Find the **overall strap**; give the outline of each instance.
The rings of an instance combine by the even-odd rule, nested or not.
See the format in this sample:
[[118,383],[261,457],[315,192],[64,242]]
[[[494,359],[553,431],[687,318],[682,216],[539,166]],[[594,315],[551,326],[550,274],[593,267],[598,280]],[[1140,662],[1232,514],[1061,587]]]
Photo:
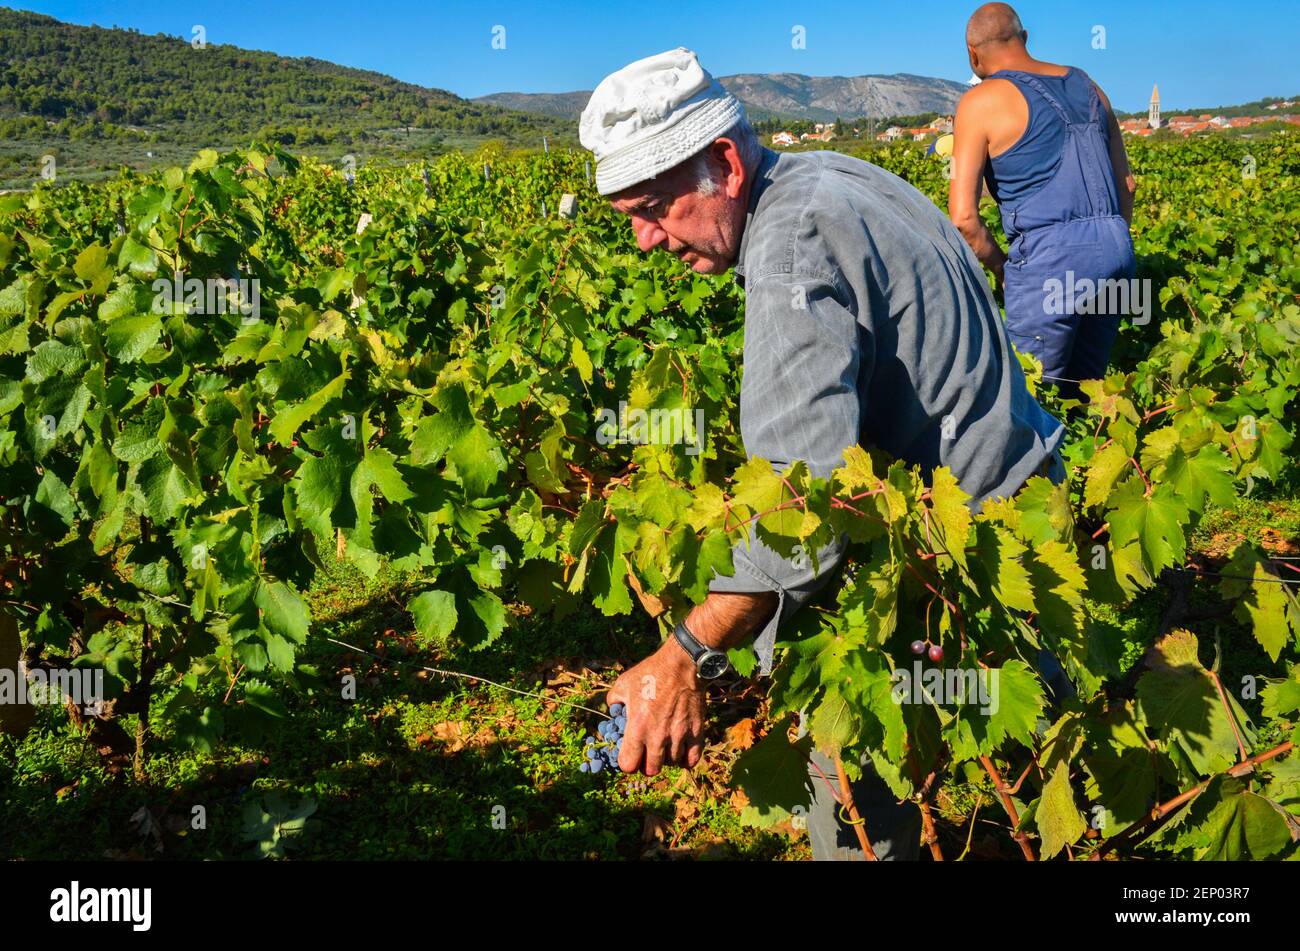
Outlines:
[[1064,122],[1068,125],[1073,123],[1071,118],[1062,105],[1049,91],[1047,87],[1032,74],[1027,72],[1006,70],[1000,71],[1012,74],[1025,84],[1030,86],[1041,95],[1062,118]]
[[1089,93],[1090,115],[1089,121],[1095,124],[1099,119],[1099,111],[1101,107],[1101,100],[1098,92],[1098,88],[1087,73],[1075,67],[1071,67],[1077,75],[1086,82]]

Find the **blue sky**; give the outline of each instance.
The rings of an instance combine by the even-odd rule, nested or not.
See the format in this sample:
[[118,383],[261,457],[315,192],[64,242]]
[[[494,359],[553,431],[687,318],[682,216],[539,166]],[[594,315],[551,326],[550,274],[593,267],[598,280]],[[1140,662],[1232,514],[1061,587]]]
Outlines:
[[[313,56],[470,97],[498,91],[557,92],[592,88],[605,74],[634,59],[682,44],[695,49],[713,74],[784,71],[820,75],[906,72],[965,81],[970,75],[962,40],[965,21],[977,0],[854,0],[759,0],[744,4],[690,3],[644,0],[634,3],[490,0],[439,2],[328,0],[262,0],[257,3],[171,0],[123,2],[0,0],[75,23],[128,27],[189,37],[194,24],[204,25],[209,41],[297,56]],[[1147,0],[1024,0],[1015,4],[1030,33],[1030,51],[1041,58],[1081,67],[1100,83],[1121,112],[1145,108],[1153,82],[1159,82],[1165,110],[1246,102],[1266,96],[1300,94],[1300,60],[1293,45],[1300,34],[1300,4],[1293,0],[1151,2]],[[806,49],[792,49],[792,27],[806,29]],[[505,50],[492,50],[492,29],[505,26]],[[1093,49],[1094,27],[1105,28],[1105,49]]]

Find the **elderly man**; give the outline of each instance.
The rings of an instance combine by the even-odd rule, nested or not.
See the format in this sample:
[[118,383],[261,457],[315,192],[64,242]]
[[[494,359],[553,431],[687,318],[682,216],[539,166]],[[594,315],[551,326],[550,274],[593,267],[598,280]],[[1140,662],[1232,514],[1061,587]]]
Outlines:
[[[977,260],[940,209],[907,183],[876,166],[829,151],[779,155],[759,146],[738,102],[704,71],[691,51],[681,48],[640,60],[609,76],[596,89],[580,120],[580,140],[595,155],[597,189],[629,217],[641,250],[663,248],[701,274],[734,271],[746,295],[740,426],[747,454],[768,459],[778,468],[802,458],[815,476],[828,477],[850,445],[869,443],[926,470],[948,465],[974,501],[1013,494],[1035,473],[1064,476],[1057,450],[1064,428],[1031,398]],[[628,704],[628,719],[619,767],[654,775],[666,764],[694,766],[703,748],[705,684],[726,669],[726,651],[753,636],[763,675],[770,673],[776,628],[820,589],[843,558],[842,540],[822,551],[820,574],[753,539],[734,548],[735,575],[715,578],[706,601],[695,607],[662,648],[620,677],[607,699]],[[918,842],[915,805],[897,806],[882,781],[869,770],[855,791],[881,857],[915,856]],[[834,815],[834,804],[818,776],[809,825],[815,858],[847,858],[857,848],[855,835]],[[833,764],[817,753],[813,764],[835,781]],[[640,691],[649,676],[657,687],[649,699]]]
[[[1136,270],[1130,231],[1134,186],[1119,126],[1103,92],[1081,70],[1037,60],[1026,51],[1027,34],[1013,8],[1002,2],[981,5],[967,24],[967,50],[973,71],[984,81],[963,96],[955,118],[949,214],[981,262],[990,268],[1003,286],[1007,326],[1016,348],[1033,354],[1042,362],[1044,375],[1060,385],[1062,395],[1077,395],[1077,381],[1103,377],[1122,314],[1107,312],[1111,295],[1094,293],[1102,281],[1131,280]],[[1003,253],[979,215],[983,177],[1000,208],[1004,232],[1011,243],[1009,256]]]

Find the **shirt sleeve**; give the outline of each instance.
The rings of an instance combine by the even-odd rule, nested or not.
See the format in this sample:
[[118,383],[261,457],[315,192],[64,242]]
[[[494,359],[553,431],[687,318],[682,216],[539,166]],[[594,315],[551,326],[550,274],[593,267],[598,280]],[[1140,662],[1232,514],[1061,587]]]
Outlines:
[[[747,456],[768,459],[779,472],[796,460],[804,460],[813,476],[825,478],[844,463],[843,450],[859,443],[863,405],[858,381],[872,359],[870,334],[827,280],[785,273],[767,276],[746,287],[744,361],[740,399],[740,429]],[[794,558],[782,557],[749,530],[749,547],[741,539],[733,549],[734,575],[714,577],[709,590],[732,593],[777,592],[779,608],[753,641],[763,675],[771,673],[775,637],[781,625],[824,586],[842,561],[847,542],[841,536],[818,551],[816,573],[808,553],[796,550]]]

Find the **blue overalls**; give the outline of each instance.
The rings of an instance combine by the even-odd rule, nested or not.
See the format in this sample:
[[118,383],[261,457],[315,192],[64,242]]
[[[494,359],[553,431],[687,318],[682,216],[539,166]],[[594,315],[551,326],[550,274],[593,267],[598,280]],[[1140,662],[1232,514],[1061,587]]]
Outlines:
[[[1101,280],[1134,278],[1137,264],[1127,222],[1122,218],[1100,98],[1091,80],[1081,70],[1071,69],[1062,86],[1076,102],[1088,101],[1088,119],[1079,121],[1036,74],[1005,69],[990,76],[1014,82],[1029,104],[1030,116],[1023,139],[987,165],[989,187],[999,206],[1010,249],[1004,272],[1004,296],[1008,333],[1018,350],[1032,353],[1042,362],[1044,375],[1057,381],[1065,396],[1078,391],[1071,381],[1103,377],[1121,314],[1095,312],[1108,309],[1108,294],[1097,297],[1084,292]],[[1044,100],[1066,126],[1058,170],[1042,184],[1034,183],[1020,196],[999,195],[998,181],[1031,180],[1042,167],[1041,156],[1030,158],[1027,140],[1035,129],[1046,131],[1043,115],[1035,118]]]

